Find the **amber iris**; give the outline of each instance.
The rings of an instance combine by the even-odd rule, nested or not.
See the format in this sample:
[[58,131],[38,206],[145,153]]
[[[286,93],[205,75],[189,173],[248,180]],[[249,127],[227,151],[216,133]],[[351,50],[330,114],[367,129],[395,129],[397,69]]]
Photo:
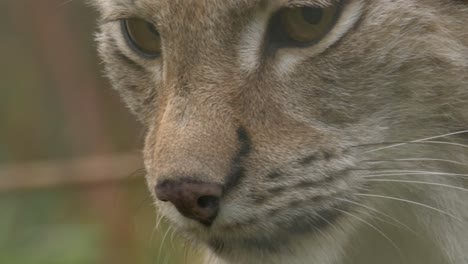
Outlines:
[[325,7],[292,7],[281,10],[280,14],[281,25],[290,40],[300,43],[312,43],[317,41],[330,31],[334,24],[338,15],[339,9],[339,4],[335,4]]
[[153,24],[146,21],[142,19],[134,18],[129,19],[124,19],[121,24],[124,35],[130,47],[135,51],[141,55],[147,57],[156,57],[160,55],[161,51],[161,39],[159,33]]

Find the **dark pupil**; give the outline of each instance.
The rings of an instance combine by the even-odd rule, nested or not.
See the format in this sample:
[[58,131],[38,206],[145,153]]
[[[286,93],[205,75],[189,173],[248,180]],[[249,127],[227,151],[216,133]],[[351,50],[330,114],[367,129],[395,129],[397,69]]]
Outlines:
[[306,21],[310,24],[318,24],[322,20],[323,14],[323,9],[321,8],[314,8],[308,7],[302,9],[302,15],[305,21]]
[[146,25],[149,31],[154,34],[154,35],[159,36],[159,33],[156,29],[153,24],[149,23],[146,23]]

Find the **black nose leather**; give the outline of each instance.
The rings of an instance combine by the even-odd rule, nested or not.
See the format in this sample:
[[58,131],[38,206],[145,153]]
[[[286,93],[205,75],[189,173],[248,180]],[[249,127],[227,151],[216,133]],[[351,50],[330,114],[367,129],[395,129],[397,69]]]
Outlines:
[[188,218],[194,219],[207,226],[210,226],[216,217],[219,209],[219,201],[221,197],[223,189],[221,185],[209,183],[202,183],[185,180],[174,181],[172,180],[165,180],[157,184],[155,189],[157,198],[162,201],[171,202],[181,214]]

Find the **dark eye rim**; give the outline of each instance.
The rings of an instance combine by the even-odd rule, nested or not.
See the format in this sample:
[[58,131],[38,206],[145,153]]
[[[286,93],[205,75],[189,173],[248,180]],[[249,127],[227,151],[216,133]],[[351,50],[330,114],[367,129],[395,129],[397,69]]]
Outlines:
[[141,48],[137,45],[131,36],[129,31],[128,28],[128,21],[131,19],[138,19],[136,18],[131,18],[129,19],[121,19],[120,21],[120,25],[122,33],[127,44],[132,50],[133,51],[138,54],[138,55],[147,59],[156,59],[160,57],[161,57],[161,52],[155,53],[154,54],[146,52]]
[[[344,0],[341,0],[336,3],[337,7],[336,13],[333,21],[328,28],[321,36],[317,38],[312,41],[306,42],[300,42],[293,39],[288,35],[282,23],[281,16],[282,12],[293,7],[285,7],[280,9],[274,13],[270,19],[269,24],[265,38],[265,43],[266,49],[269,53],[281,48],[304,48],[311,47],[317,44],[322,41],[325,36],[331,32],[336,25],[340,17],[345,6],[348,1]],[[306,8],[309,6],[297,6],[296,8]]]

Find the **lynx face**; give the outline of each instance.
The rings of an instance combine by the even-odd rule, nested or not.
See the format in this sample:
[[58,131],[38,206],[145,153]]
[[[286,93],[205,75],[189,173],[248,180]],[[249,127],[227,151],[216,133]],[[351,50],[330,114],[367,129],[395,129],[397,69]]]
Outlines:
[[[102,15],[99,37],[99,50],[113,84],[129,107],[147,128],[144,156],[149,188],[161,213],[183,234],[205,244],[215,256],[212,260],[236,263],[467,263],[468,205],[462,177],[468,173],[466,162],[466,132],[468,117],[468,36],[466,32],[468,10],[463,1],[448,0],[104,0],[94,0]],[[414,229],[418,235],[408,234]]]

